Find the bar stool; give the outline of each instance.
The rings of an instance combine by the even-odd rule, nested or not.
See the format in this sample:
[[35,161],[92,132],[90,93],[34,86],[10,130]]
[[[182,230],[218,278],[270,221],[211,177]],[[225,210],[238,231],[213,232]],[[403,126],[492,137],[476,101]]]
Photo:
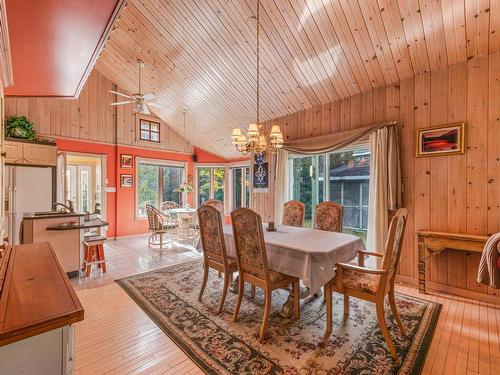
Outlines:
[[85,272],[86,277],[90,276],[92,265],[97,265],[102,271],[104,274],[106,271],[106,262],[104,253],[104,249],[103,245],[107,238],[97,235],[95,236],[87,236],[84,241],[85,248],[85,252],[84,261],[82,267],[82,271],[86,271]]

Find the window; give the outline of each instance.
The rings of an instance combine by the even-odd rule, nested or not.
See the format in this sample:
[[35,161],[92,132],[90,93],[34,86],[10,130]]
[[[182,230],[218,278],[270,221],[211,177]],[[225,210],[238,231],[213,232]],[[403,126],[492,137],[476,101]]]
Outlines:
[[140,119],[140,140],[151,141],[156,142],[160,142],[160,123],[144,119]]
[[232,210],[243,207],[250,207],[250,168],[248,165],[243,167],[237,167],[231,168],[231,208]]
[[344,150],[337,152],[322,155],[303,157],[291,157],[289,161],[290,177],[290,198],[303,202],[306,206],[305,220],[307,226],[311,227],[314,219],[314,207],[321,201],[334,201],[343,205],[344,209],[343,227],[345,232],[356,234],[366,240],[368,221],[368,198],[370,170],[370,149],[365,145],[364,147]]
[[181,192],[176,191],[184,180],[184,171],[185,169],[183,165],[173,165],[160,163],[153,161],[138,161],[137,166],[137,208],[136,212],[138,217],[145,217],[146,213],[145,208],[146,204],[151,204],[157,208],[163,201],[173,201],[181,205],[183,202],[183,196]]
[[202,206],[205,201],[209,199],[216,199],[224,203],[225,167],[197,167],[197,190],[198,200],[197,198],[198,207]]

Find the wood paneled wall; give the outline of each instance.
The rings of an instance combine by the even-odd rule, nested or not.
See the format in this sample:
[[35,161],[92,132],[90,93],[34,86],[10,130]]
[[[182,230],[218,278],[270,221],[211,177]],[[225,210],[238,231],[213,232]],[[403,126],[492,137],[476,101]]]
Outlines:
[[177,133],[161,121],[160,143],[140,141],[137,131],[138,127],[136,116],[133,112],[131,105],[119,106],[110,106],[109,104],[116,101],[116,95],[108,92],[117,89],[116,85],[94,70],[89,77],[78,99],[41,97],[5,97],[5,115],[24,115],[34,123],[37,131],[41,136],[70,138],[112,144],[118,139],[118,144],[123,145],[190,153],[193,153],[193,146]]
[[[422,229],[477,234],[489,234],[500,231],[500,52],[486,57],[476,59],[417,76],[390,86],[369,91],[365,93],[266,122],[266,127],[277,122],[282,128],[286,140],[317,136],[365,126],[375,122],[395,120],[400,122],[403,180],[403,195],[404,205],[410,212],[404,250],[401,258],[400,275],[413,280],[417,279],[417,248],[415,230]],[[478,284],[476,278],[479,255],[465,252],[447,251],[429,262],[429,285],[449,290],[456,288],[482,293],[495,294],[494,290]],[[467,152],[463,155],[420,158],[415,158],[415,129],[455,122],[467,122]],[[272,220],[274,210],[274,175],[271,170],[270,193],[254,193],[254,208],[262,214],[264,220]]]

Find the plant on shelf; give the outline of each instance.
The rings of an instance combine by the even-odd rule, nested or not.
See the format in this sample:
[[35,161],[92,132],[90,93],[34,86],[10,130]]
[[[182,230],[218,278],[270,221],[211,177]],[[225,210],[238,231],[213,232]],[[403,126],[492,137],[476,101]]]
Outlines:
[[35,135],[34,124],[30,121],[24,116],[10,116],[6,118],[5,129],[6,137],[19,138],[29,140],[35,140]]

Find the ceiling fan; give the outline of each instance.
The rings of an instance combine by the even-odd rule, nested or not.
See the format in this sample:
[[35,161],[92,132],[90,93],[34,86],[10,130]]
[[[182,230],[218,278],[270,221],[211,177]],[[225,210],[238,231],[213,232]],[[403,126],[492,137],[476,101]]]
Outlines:
[[145,65],[142,60],[138,59],[137,63],[139,71],[139,84],[138,93],[130,95],[111,90],[109,92],[129,99],[130,100],[111,103],[110,105],[124,105],[129,103],[134,104],[134,112],[142,114],[150,115],[151,113],[150,108],[156,108],[160,110],[164,110],[170,112],[172,111],[172,108],[163,104],[157,103],[153,101],[157,98],[153,93],[145,94],[141,94],[141,77],[142,69]]

